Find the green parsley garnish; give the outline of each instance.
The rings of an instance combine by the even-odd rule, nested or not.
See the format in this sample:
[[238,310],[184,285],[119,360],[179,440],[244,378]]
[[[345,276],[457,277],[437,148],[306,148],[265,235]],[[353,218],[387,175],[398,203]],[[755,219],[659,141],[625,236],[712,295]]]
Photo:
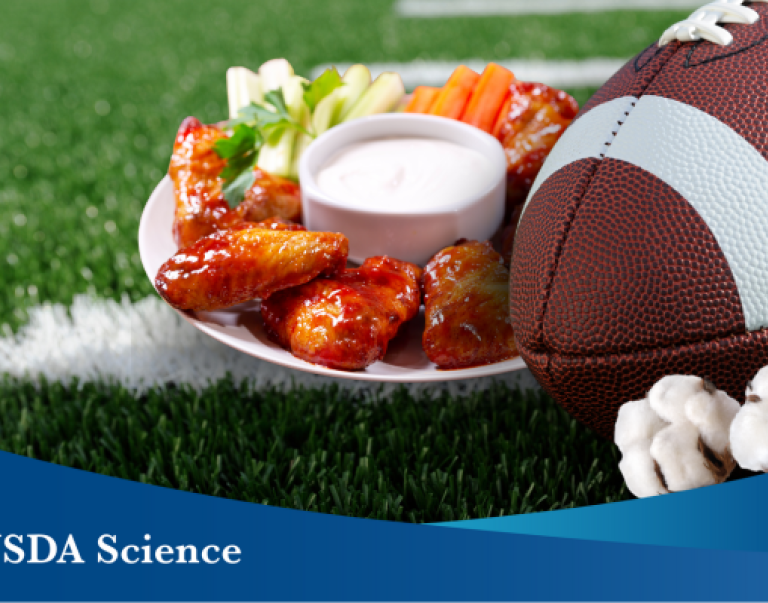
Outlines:
[[234,126],[233,135],[229,138],[219,139],[214,145],[215,152],[223,159],[227,159],[227,163],[219,176],[225,181],[222,190],[225,198],[231,207],[242,201],[246,190],[252,186],[255,179],[253,170],[258,158],[258,153],[263,143],[263,138],[260,130],[243,123]]
[[[309,131],[291,115],[287,108],[283,92],[280,88],[264,94],[265,105],[253,103],[239,110],[238,117],[225,123],[224,127],[233,131],[232,137],[218,140],[214,145],[215,152],[223,159],[227,159],[227,164],[219,176],[224,180],[223,195],[232,208],[242,201],[247,190],[252,186],[255,179],[253,169],[257,163],[260,149],[265,143],[276,144],[287,129],[294,129],[314,139],[316,134]],[[333,68],[327,70],[312,83],[303,84],[304,90],[303,99],[311,114],[321,100],[343,84],[337,70]]]
[[304,92],[303,99],[309,108],[311,113],[313,113],[318,103],[336,89],[344,85],[338,72],[335,67],[325,70],[314,82],[303,84]]

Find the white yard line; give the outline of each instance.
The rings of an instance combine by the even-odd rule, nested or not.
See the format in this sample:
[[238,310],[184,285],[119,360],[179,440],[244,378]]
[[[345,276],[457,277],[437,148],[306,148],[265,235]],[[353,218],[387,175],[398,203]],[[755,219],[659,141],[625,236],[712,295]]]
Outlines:
[[414,18],[461,17],[502,15],[537,14],[551,14],[581,12],[591,12],[615,10],[653,10],[696,9],[706,3],[701,0],[537,0],[533,2],[529,0],[398,0],[394,6],[396,14],[401,17]]
[[[531,60],[517,59],[495,60],[501,65],[511,70],[519,80],[539,82],[562,88],[597,87],[601,85],[623,66],[627,59],[593,58],[579,61],[563,60]],[[489,61],[481,59],[458,59],[454,61],[431,61],[417,60],[405,63],[373,63],[368,65],[373,77],[377,77],[381,72],[392,71],[400,73],[406,88],[411,89],[419,85],[442,86],[460,63],[479,72],[483,70]],[[315,78],[332,64],[323,64],[312,69],[311,78]],[[338,63],[334,65],[343,73],[352,63]]]
[[[274,386],[283,389],[337,385],[342,389],[367,395],[379,393],[385,395],[400,385],[336,379],[285,368],[260,360],[234,350],[200,332],[181,318],[158,298],[150,297],[136,303],[124,299],[121,303],[79,296],[69,309],[59,304],[46,304],[30,309],[30,321],[16,333],[0,337],[0,373],[37,382],[41,377],[50,382],[70,383],[74,377],[83,382],[117,383],[131,390],[141,391],[171,382],[190,386],[198,390],[225,377],[229,372],[237,383],[247,382],[254,388]],[[494,381],[520,385],[525,388],[538,387],[529,371],[524,370],[497,377],[432,384],[411,384],[406,387],[413,393],[446,391],[454,395],[487,389]]]

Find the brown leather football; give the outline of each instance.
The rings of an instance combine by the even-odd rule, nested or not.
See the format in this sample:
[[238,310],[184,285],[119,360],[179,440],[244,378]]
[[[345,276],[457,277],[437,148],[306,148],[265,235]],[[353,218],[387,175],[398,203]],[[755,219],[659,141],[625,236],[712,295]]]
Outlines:
[[518,227],[511,269],[511,314],[520,353],[539,382],[571,414],[606,437],[612,437],[618,408],[625,402],[641,398],[658,379],[669,374],[692,374],[704,377],[742,402],[747,383],[768,360],[768,3],[735,4],[720,9],[709,5],[666,32],[661,44],[653,44],[624,66],[584,107],[549,156],[533,186]]

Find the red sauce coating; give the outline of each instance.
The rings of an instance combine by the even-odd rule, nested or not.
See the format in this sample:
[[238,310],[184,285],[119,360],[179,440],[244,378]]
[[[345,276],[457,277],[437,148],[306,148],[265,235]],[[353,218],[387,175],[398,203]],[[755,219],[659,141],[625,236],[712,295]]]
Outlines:
[[508,113],[497,135],[505,150],[507,157],[507,171],[508,179],[507,192],[508,204],[507,219],[515,206],[524,201],[544,161],[555,144],[579,111],[578,103],[571,96],[564,92],[539,83],[521,82],[513,82],[510,88],[511,102]]
[[423,279],[426,326],[422,341],[423,347],[429,359],[442,369],[454,369],[495,363],[518,355],[514,340],[509,311],[509,274],[500,256],[491,246],[490,242],[460,241],[455,246],[449,247],[436,254],[425,267]]
[[298,184],[258,169],[254,170],[255,182],[245,195],[245,200],[233,211],[222,194],[222,180],[218,177],[227,162],[214,151],[215,142],[228,136],[216,126],[203,124],[195,117],[188,117],[181,124],[176,137],[169,170],[169,174],[173,182],[176,202],[174,225],[174,237],[180,250],[187,247],[203,237],[246,222],[256,222],[277,218],[298,222],[301,218],[301,198]]
[[348,252],[348,240],[343,235],[334,233],[278,230],[248,226],[219,232],[201,239],[189,247],[178,252],[161,267],[155,281],[157,290],[170,305],[178,309],[201,310],[217,310],[258,298],[264,299],[279,290],[303,284],[321,275],[334,273],[344,268]]
[[419,312],[421,268],[413,264],[383,256],[367,259],[360,268],[344,270],[330,278],[321,278],[298,287],[281,291],[263,302],[261,310],[267,332],[270,338],[305,361],[340,370],[359,370],[384,357],[389,343],[403,323],[415,316]]

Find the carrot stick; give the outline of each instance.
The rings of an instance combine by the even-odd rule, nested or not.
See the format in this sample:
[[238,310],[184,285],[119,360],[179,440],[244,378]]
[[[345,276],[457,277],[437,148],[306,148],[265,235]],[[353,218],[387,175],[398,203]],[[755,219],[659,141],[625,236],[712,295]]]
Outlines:
[[477,127],[485,132],[490,133],[494,127],[497,116],[511,85],[515,78],[512,72],[497,64],[491,62],[483,72],[468,103],[461,121]]
[[428,113],[440,91],[439,88],[423,86],[417,86],[414,90],[410,101],[405,108],[405,113]]
[[491,132],[494,137],[499,138],[502,129],[508,117],[510,110],[511,110],[512,98],[511,92],[508,90],[497,117],[493,128]]
[[445,85],[441,90],[430,109],[429,114],[441,116],[456,119],[460,119],[464,111],[466,105],[480,77],[479,75],[467,67],[462,65],[455,70]]

